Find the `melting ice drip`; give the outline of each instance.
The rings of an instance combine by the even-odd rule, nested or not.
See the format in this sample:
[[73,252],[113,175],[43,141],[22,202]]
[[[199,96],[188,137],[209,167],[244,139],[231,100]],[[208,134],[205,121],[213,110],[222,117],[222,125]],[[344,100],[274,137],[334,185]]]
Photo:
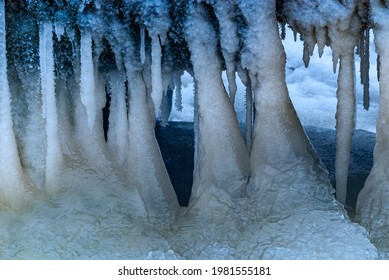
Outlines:
[[[354,52],[362,27],[361,21],[367,22],[367,7],[354,1],[297,1],[265,1],[247,0],[225,1],[116,1],[103,4],[99,1],[0,1],[0,55],[1,65],[0,124],[2,135],[0,142],[0,202],[5,211],[16,211],[38,203],[51,203],[68,195],[91,189],[90,198],[97,210],[109,198],[109,211],[119,208],[112,200],[126,201],[126,213],[130,213],[128,223],[141,220],[156,227],[155,239],[167,240],[169,248],[186,258],[210,257],[261,258],[299,257],[338,258],[373,258],[377,256],[363,229],[349,221],[340,204],[333,198],[331,186],[307,138],[291,103],[285,81],[285,55],[279,35],[276,14],[296,32],[300,33],[304,42],[303,57],[306,67],[317,43],[320,56],[326,44],[332,48],[335,72],[339,59],[336,171],[338,201],[345,203],[349,157],[355,110],[354,87]],[[175,88],[177,93],[176,106],[181,111],[181,76],[184,71],[191,73],[195,84],[195,162],[193,188],[188,208],[180,209],[155,137],[154,128],[162,110],[164,119],[168,120],[168,91]],[[387,78],[385,68],[389,60],[384,46],[387,40],[389,11],[380,1],[370,1],[372,17],[377,26],[375,39],[381,62],[381,106],[374,169],[366,188],[380,181],[383,193],[387,192],[388,181],[383,171],[388,163],[385,153],[389,136],[385,133]],[[388,225],[387,196],[376,197],[376,189],[363,194],[359,202],[360,219],[369,229],[379,231],[374,221],[378,219],[383,226]],[[236,73],[246,86],[247,103],[246,138],[242,136],[233,106],[236,93]],[[110,101],[108,139],[105,143],[101,110],[107,103],[107,95]],[[316,248],[302,248],[300,244],[316,235],[321,235]],[[291,234],[290,229],[296,224],[308,225],[306,231]],[[227,73],[228,90],[222,85],[221,74],[224,69]],[[22,11],[27,24],[16,22]],[[338,244],[342,249],[330,248],[327,244]],[[351,231],[354,236],[353,241],[347,238]],[[324,232],[320,225],[330,225]]]

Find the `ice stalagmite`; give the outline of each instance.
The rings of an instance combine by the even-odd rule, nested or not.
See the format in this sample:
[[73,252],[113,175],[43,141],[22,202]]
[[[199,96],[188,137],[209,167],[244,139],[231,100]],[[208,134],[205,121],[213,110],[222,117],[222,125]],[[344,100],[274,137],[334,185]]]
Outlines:
[[382,1],[371,1],[371,7],[372,19],[375,25],[374,32],[374,39],[377,52],[380,58],[380,80],[379,85],[380,89],[379,106],[379,114],[377,124],[376,144],[374,150],[374,158],[373,167],[369,176],[365,184],[358,197],[357,206],[357,219],[369,230],[373,240],[381,240],[378,245],[388,251],[389,249],[388,237],[389,229],[389,160],[389,70],[389,51],[388,47],[389,41],[389,10],[388,6],[382,5]]
[[55,181],[61,168],[62,154],[58,133],[58,121],[55,88],[54,60],[53,49],[53,32],[52,23],[42,23],[40,27],[39,39],[40,41],[39,46],[41,77],[41,86],[43,105],[42,103],[44,117],[46,121],[46,131],[47,143],[46,160],[45,187],[47,191],[55,186]]
[[217,37],[206,10],[203,4],[191,4],[188,9],[185,27],[186,38],[189,46],[197,88],[197,104],[198,126],[197,161],[195,165],[193,187],[189,205],[190,211],[198,212],[201,217],[217,219],[225,215],[234,197],[238,197],[242,194],[250,172],[248,154],[238,124],[235,113],[223,85],[221,77],[221,66],[217,50]]
[[5,12],[4,1],[0,0],[0,75],[0,127],[1,131],[0,144],[0,208],[7,207],[18,207],[23,203],[29,186],[25,177],[20,161],[17,146],[13,129],[13,122],[11,114],[11,101],[7,73],[6,39],[5,18]]
[[[251,179],[254,183],[261,178],[265,170],[281,171],[281,167],[295,163],[298,158],[311,158],[310,146],[289,97],[285,81],[285,55],[278,32],[278,27],[275,17],[275,1],[242,1],[238,4],[248,25],[247,32],[244,36],[245,51],[242,51],[242,66],[248,69],[255,101],[255,118],[253,138],[251,153]],[[263,36],[266,36],[266,40],[262,40]],[[262,185],[258,181],[257,186]]]
[[331,41],[331,46],[335,59],[340,59],[340,64],[338,78],[337,100],[338,98],[336,118],[336,153],[335,166],[336,188],[336,197],[342,204],[346,205],[347,183],[347,179],[349,166],[352,137],[355,125],[355,108],[356,104],[355,97],[355,80],[354,49],[357,44],[360,26],[359,22],[356,16],[352,16],[348,21],[350,25],[330,25],[328,28],[328,35]]

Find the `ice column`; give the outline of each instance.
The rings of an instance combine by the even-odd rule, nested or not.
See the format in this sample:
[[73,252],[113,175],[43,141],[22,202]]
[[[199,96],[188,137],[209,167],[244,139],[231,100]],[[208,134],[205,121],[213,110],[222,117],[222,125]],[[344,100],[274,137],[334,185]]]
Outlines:
[[357,218],[370,232],[373,238],[384,238],[381,240],[387,240],[389,225],[389,152],[389,51],[388,47],[389,41],[389,9],[380,3],[383,1],[371,1],[371,10],[372,18],[375,24],[374,30],[374,39],[377,52],[380,58],[380,83],[379,114],[377,124],[376,143],[374,151],[374,161],[372,170],[365,184],[358,197],[357,206]]
[[155,135],[154,127],[155,121],[154,112],[150,111],[148,106],[146,86],[142,74],[142,66],[137,53],[134,48],[130,30],[123,27],[121,31],[116,34],[118,42],[122,42],[126,72],[128,83],[128,101],[129,105],[128,118],[128,148],[126,152],[126,162],[125,166],[130,182],[137,187],[145,203],[148,215],[149,221],[153,223],[161,223],[161,221],[166,224],[173,218],[179,207],[177,198],[166,169],[161,154]]
[[6,39],[5,18],[5,7],[4,0],[0,0],[0,85],[0,130],[1,130],[0,145],[0,208],[7,207],[17,207],[23,202],[28,185],[21,166],[17,146],[13,129],[13,122],[11,114],[11,103],[9,87],[7,75]]
[[214,29],[202,4],[193,4],[189,7],[185,25],[185,32],[190,51],[197,88],[197,112],[199,129],[196,136],[198,140],[196,147],[197,161],[195,166],[192,192],[189,204],[190,210],[199,213],[200,217],[217,219],[224,216],[234,197],[241,195],[247,182],[250,170],[248,153],[238,125],[236,115],[223,85],[221,77],[221,65],[217,51],[217,37]]
[[334,62],[336,64],[339,56],[340,62],[338,78],[337,100],[338,98],[336,117],[336,153],[335,166],[336,188],[336,194],[338,201],[345,205],[346,203],[347,185],[347,181],[350,157],[352,137],[355,125],[355,108],[356,104],[355,97],[355,78],[354,55],[354,49],[357,43],[358,39],[360,25],[357,17],[353,16],[350,21],[350,25],[345,28],[340,24],[333,25],[329,25],[328,30],[328,37],[330,38]]
[[280,170],[284,166],[295,165],[298,158],[312,159],[311,148],[289,97],[285,81],[285,68],[286,56],[280,40],[275,13],[275,1],[240,0],[238,5],[248,25],[244,38],[244,48],[242,52],[242,66],[248,69],[254,94],[255,106],[255,119],[251,155],[251,178],[256,186],[261,182],[255,183],[264,174],[264,170]]
[[80,48],[81,62],[81,69],[80,88],[81,102],[85,108],[86,112],[88,129],[92,132],[96,117],[96,104],[95,89],[94,70],[93,72],[94,67],[92,55],[92,38],[90,32],[82,29],[81,34],[81,44]]
[[124,151],[128,150],[127,149],[128,139],[128,129],[127,110],[126,105],[125,86],[126,78],[123,72],[116,71],[111,73],[110,74],[111,101],[110,106],[109,124],[108,137],[108,145],[113,153],[115,154],[120,164],[124,164],[125,155]]
[[46,155],[45,180],[45,188],[48,189],[55,187],[55,181],[59,171],[60,171],[62,158],[62,152],[58,135],[58,122],[56,101],[55,88],[54,60],[53,51],[53,32],[52,23],[46,23],[41,24],[40,28],[39,41],[40,67],[41,73],[41,85],[43,113],[46,123],[47,150]]

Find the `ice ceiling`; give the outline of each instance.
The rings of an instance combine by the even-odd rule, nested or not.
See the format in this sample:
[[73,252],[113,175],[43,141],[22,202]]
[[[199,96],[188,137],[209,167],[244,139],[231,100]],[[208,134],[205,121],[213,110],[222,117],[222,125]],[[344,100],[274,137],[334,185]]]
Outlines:
[[[0,0],[0,199],[0,250],[2,258],[336,258],[384,258],[389,250],[387,236],[389,229],[389,81],[389,1],[324,0],[260,1],[256,0],[158,1],[118,0],[112,1],[96,0],[8,1]],[[303,59],[307,67],[316,45],[320,56],[325,46],[332,48],[334,69],[338,74],[336,141],[336,200],[325,171],[306,136],[289,98],[285,80],[285,55],[281,39],[286,23],[304,40]],[[362,57],[362,81],[366,87],[365,107],[368,107],[368,28],[373,28],[376,47],[379,57],[380,107],[373,169],[357,202],[357,219],[363,227],[350,221],[342,206],[345,202],[351,140],[355,120],[354,71],[354,55],[356,48]],[[181,77],[185,70],[193,76],[195,87],[195,153],[192,192],[188,207],[180,207],[160,153],[154,130],[158,118],[165,124],[169,118],[168,91],[175,90],[177,95],[176,106],[180,108]],[[233,106],[238,75],[246,87],[246,130],[243,138]],[[102,108],[109,109],[108,130],[104,136]],[[221,71],[226,71],[228,87],[223,86]]]

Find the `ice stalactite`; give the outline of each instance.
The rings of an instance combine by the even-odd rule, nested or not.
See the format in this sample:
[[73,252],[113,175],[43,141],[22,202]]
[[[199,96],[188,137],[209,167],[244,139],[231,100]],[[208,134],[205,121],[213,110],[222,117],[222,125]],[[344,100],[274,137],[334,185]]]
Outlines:
[[128,150],[127,149],[128,141],[128,124],[126,103],[126,90],[125,86],[126,78],[123,72],[116,71],[109,74],[110,95],[111,99],[110,104],[109,126],[108,135],[108,145],[113,153],[116,155],[118,162],[122,165],[125,159],[125,155],[124,151]]
[[363,86],[363,105],[365,110],[369,109],[370,102],[369,89],[369,79],[370,57],[370,28],[366,28],[361,32],[360,39],[360,43],[359,41],[360,46],[359,50],[360,60],[360,77],[361,83]]
[[324,48],[327,42],[327,38],[328,28],[326,27],[316,26],[315,29],[316,38],[318,47],[318,54],[320,58],[321,58],[324,52]]
[[379,246],[389,250],[389,245],[387,241],[389,222],[389,177],[388,173],[389,163],[389,100],[389,51],[388,47],[389,41],[389,10],[386,5],[382,5],[382,1],[371,1],[371,9],[372,19],[375,25],[374,32],[374,40],[377,53],[380,57],[379,108],[379,114],[377,123],[376,144],[374,150],[374,160],[372,170],[365,183],[364,187],[359,194],[357,204],[357,220],[369,230],[373,240],[381,239]]
[[[285,53],[278,32],[278,27],[275,17],[275,1],[242,1],[238,4],[248,25],[247,33],[244,38],[245,51],[241,53],[242,59],[242,66],[248,69],[254,94],[255,106],[255,115],[253,140],[250,159],[251,163],[251,180],[257,186],[262,185],[258,181],[264,174],[264,170],[281,170],[280,168],[289,164],[294,164],[298,158],[305,158],[312,159],[311,148],[288,95],[285,79]],[[267,40],[262,40],[261,36],[266,36]]]
[[11,98],[8,81],[7,72],[6,39],[5,16],[4,0],[0,0],[0,61],[2,62],[0,65],[0,82],[1,86],[0,93],[0,128],[2,134],[0,138],[0,156],[1,160],[0,167],[0,208],[8,207],[13,208],[21,206],[25,201],[28,191],[29,185],[22,168],[20,160],[13,127],[13,122],[11,112]]
[[252,144],[252,140],[253,120],[253,109],[254,111],[253,104],[254,100],[253,99],[253,94],[251,84],[251,80],[249,75],[247,69],[241,69],[243,68],[239,65],[238,69],[238,74],[242,82],[245,86],[245,98],[246,112],[246,116],[245,121],[246,119],[245,136],[245,141],[248,152],[250,153]]
[[163,90],[162,77],[161,66],[162,50],[160,42],[159,35],[157,34],[153,34],[151,40],[151,55],[152,59],[151,70],[152,88],[151,97],[153,101],[155,113],[155,117],[158,118],[161,104],[162,100]]
[[140,60],[142,65],[144,64],[145,60],[145,28],[146,27],[142,26],[140,28]]
[[40,71],[41,69],[41,85],[43,113],[46,123],[46,134],[47,140],[46,163],[45,167],[46,171],[45,176],[45,189],[48,190],[56,187],[56,179],[61,168],[62,156],[62,151],[59,139],[58,132],[59,131],[57,110],[55,88],[54,58],[53,49],[53,32],[52,23],[41,23],[39,37]]
[[236,79],[235,75],[236,69],[235,62],[236,64],[236,57],[239,50],[239,40],[237,24],[233,19],[237,16],[234,10],[235,6],[231,2],[227,1],[219,0],[214,5],[214,10],[219,23],[220,43],[225,64],[226,64],[226,73],[228,81],[228,89],[231,102],[234,106],[235,101],[235,97],[237,89]]
[[355,93],[355,74],[354,49],[358,40],[360,25],[357,16],[352,16],[347,27],[342,29],[342,27],[330,25],[328,28],[328,35],[331,41],[331,46],[334,59],[340,59],[340,64],[338,77],[338,81],[337,100],[338,98],[336,117],[336,150],[335,167],[336,189],[336,197],[342,204],[346,205],[347,185],[348,170],[349,166],[352,137],[355,125],[355,112],[356,108]]
[[185,32],[191,55],[194,76],[198,90],[196,98],[197,102],[198,130],[196,149],[197,160],[195,160],[194,181],[188,210],[198,214],[204,218],[217,219],[225,215],[234,198],[242,196],[250,171],[248,154],[238,124],[235,112],[224,88],[221,77],[221,65],[217,51],[217,37],[206,10],[203,4],[193,4],[189,5],[185,26]]
[[253,96],[252,91],[250,78],[247,73],[246,95],[246,123],[245,138],[246,146],[248,150],[249,154],[250,153],[252,144],[252,138],[253,118]]
[[175,107],[177,111],[181,112],[183,108],[182,101],[182,84],[181,77],[183,73],[181,71],[178,75],[178,73],[174,74],[175,91],[176,95],[175,102]]
[[91,133],[93,130],[96,118],[96,107],[95,86],[94,67],[92,53],[92,37],[90,32],[82,29],[81,34],[80,52],[81,62],[81,68],[80,87],[80,91],[81,101],[86,111],[87,123],[88,128]]

